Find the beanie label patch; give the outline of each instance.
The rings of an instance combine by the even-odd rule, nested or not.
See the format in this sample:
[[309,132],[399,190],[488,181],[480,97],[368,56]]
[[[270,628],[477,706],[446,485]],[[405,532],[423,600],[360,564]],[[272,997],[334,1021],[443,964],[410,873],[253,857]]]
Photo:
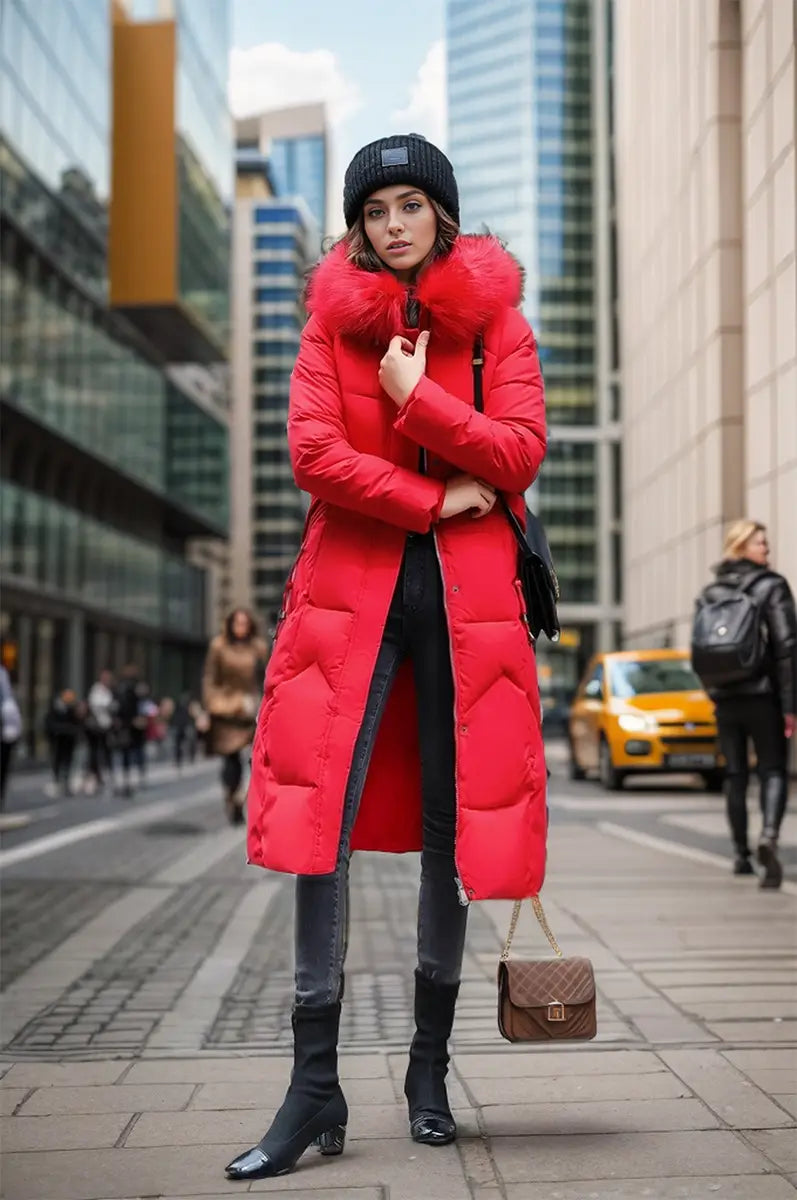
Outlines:
[[405,145],[401,147],[388,148],[381,151],[381,161],[383,167],[403,165],[408,165],[409,161],[408,154],[408,149]]

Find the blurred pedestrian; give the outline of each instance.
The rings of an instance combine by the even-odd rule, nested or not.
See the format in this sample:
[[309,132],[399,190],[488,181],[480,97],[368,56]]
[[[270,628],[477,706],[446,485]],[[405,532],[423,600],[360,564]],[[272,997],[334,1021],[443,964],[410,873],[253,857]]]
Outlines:
[[221,775],[226,813],[231,824],[240,824],[243,820],[244,797],[241,789],[243,773],[242,751],[250,743],[254,732],[259,690],[262,686],[262,676],[268,652],[266,644],[258,635],[256,621],[246,609],[238,608],[229,614],[222,633],[211,641],[206,660],[203,679],[203,703],[210,717],[210,730],[207,741],[208,752],[223,758]]
[[171,718],[171,726],[173,739],[174,763],[179,773],[183,766],[186,756],[191,764],[195,762],[197,741],[196,725],[192,710],[193,705],[190,693],[184,692],[175,706]]
[[45,719],[45,732],[50,744],[51,765],[53,781],[46,790],[48,795],[55,796],[60,794],[67,796],[72,795],[71,776],[75,753],[83,728],[84,714],[76,694],[72,689],[66,688],[57,694],[53,699]]
[[133,721],[131,755],[132,764],[137,768],[139,787],[144,788],[147,782],[147,748],[149,743],[157,740],[158,706],[152,696],[151,687],[147,681],[139,679],[136,685],[137,713]]
[[[495,507],[499,488],[522,521],[523,496],[543,462],[546,440],[543,386],[532,332],[518,308],[523,285],[520,267],[493,236],[460,236],[457,185],[448,158],[418,135],[385,138],[360,150],[346,172],[343,203],[349,232],[319,265],[308,287],[309,311],[291,384],[288,436],[296,483],[312,497],[300,553],[286,588],[254,743],[248,811],[248,858],[253,864],[297,874],[293,1071],[285,1100],[261,1142],[227,1166],[227,1177],[248,1180],[285,1174],[314,1140],[326,1156],[342,1152],[348,1108],[338,1080],[337,1049],[348,926],[348,873],[351,848],[422,852],[414,1010],[416,1024],[404,1086],[413,1141],[439,1147],[457,1137],[445,1085],[470,899],[529,897],[543,884],[546,780],[534,651],[517,572],[517,546],[504,511]],[[473,402],[483,388],[483,413]]]
[[106,669],[101,671],[99,676],[90,689],[86,704],[87,709],[84,726],[88,751],[88,759],[84,790],[89,797],[106,786],[106,772],[110,775],[111,770],[110,747],[110,738],[115,714],[115,699],[113,689],[113,674]]
[[122,772],[122,795],[128,798],[133,796],[131,769],[137,767],[139,785],[143,784],[146,770],[145,748],[148,719],[145,703],[149,694],[149,686],[141,679],[138,665],[131,663],[124,667],[116,692],[116,713],[114,739],[120,757]]
[[0,666],[0,810],[4,805],[14,749],[22,734],[22,721],[20,712],[8,672],[5,667]]
[[786,579],[771,568],[766,526],[745,518],[730,526],[725,542],[723,559],[715,569],[715,581],[707,586],[698,598],[693,635],[693,661],[716,706],[720,747],[726,763],[725,787],[728,819],[735,849],[734,874],[753,875],[748,837],[747,787],[748,783],[748,744],[751,739],[756,753],[763,826],[756,853],[763,870],[761,888],[779,889],[783,873],[778,854],[778,840],[788,798],[788,740],[794,736],[797,707],[797,617],[793,595]]

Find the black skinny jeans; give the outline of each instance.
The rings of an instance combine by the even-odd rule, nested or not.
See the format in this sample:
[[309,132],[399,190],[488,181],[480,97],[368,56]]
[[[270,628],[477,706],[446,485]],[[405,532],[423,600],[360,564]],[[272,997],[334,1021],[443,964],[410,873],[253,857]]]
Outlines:
[[737,851],[743,855],[749,852],[748,836],[747,787],[749,778],[748,755],[748,741],[752,740],[755,749],[760,786],[760,796],[764,829],[769,833],[777,834],[786,808],[788,786],[787,769],[787,740],[785,736],[783,716],[780,705],[773,695],[752,695],[720,699],[716,705],[720,747],[726,762],[725,788],[728,820]]
[[456,821],[454,699],[449,643],[441,579],[433,536],[410,535],[373,675],[361,728],[356,742],[345,800],[337,864],[333,874],[298,876],[296,890],[296,1003],[320,1005],[339,999],[348,941],[350,840],[379,726],[398,669],[407,656],[412,661],[417,697],[422,784],[423,841],[417,931],[419,968],[430,980],[455,984],[460,978],[468,909],[459,903],[454,855]]
[[96,779],[98,784],[102,786],[105,771],[111,769],[110,756],[108,742],[108,733],[104,730],[86,730],[86,736],[88,751],[88,764],[87,773]]
[[51,753],[51,764],[54,781],[57,785],[67,790],[69,786],[72,766],[77,743],[77,738],[70,735],[57,734],[52,738]]

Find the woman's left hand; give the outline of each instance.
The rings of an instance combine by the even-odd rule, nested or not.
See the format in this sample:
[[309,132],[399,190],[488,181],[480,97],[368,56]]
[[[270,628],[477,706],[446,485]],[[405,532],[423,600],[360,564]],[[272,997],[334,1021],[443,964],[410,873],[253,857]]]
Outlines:
[[423,331],[419,335],[415,346],[407,339],[397,334],[391,339],[388,349],[380,363],[379,374],[379,381],[383,389],[400,408],[406,403],[426,370],[426,351],[430,336],[429,331]]

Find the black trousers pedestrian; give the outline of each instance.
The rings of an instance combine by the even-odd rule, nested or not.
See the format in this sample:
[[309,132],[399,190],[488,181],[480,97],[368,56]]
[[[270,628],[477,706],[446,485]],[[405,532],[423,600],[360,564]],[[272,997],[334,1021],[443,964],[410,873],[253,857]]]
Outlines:
[[388,615],[349,776],[336,869],[331,874],[298,876],[296,891],[296,1004],[326,1004],[339,999],[348,941],[350,841],[382,715],[401,663],[411,658],[417,697],[422,784],[422,848],[417,930],[418,967],[426,977],[437,982],[454,984],[460,979],[468,909],[459,903],[454,852],[456,822],[454,696],[449,642],[440,571],[432,535],[409,536],[401,572]]
[[748,745],[751,740],[756,754],[764,829],[777,835],[786,808],[788,787],[787,767],[788,745],[784,730],[783,713],[775,695],[766,695],[740,696],[719,700],[716,705],[720,747],[726,762],[725,790],[729,825],[737,852],[742,855],[749,854],[748,833],[747,788],[749,780]]
[[243,772],[243,764],[240,750],[223,756],[221,772],[221,779],[223,787],[231,794],[235,794],[240,788]]
[[73,760],[76,746],[76,739],[68,735],[57,734],[52,738],[51,753],[51,763],[54,780],[57,785],[63,785],[64,789],[68,789]]
[[108,733],[103,730],[87,730],[86,735],[88,750],[88,773],[96,779],[101,786],[104,779],[104,772],[110,768],[110,755],[108,745]]
[[0,808],[4,804],[7,788],[11,762],[14,749],[16,742],[10,742],[0,741]]
[[196,757],[196,735],[193,730],[185,728],[177,728],[174,732],[173,746],[175,767],[181,768],[187,753],[188,761],[193,764]]

